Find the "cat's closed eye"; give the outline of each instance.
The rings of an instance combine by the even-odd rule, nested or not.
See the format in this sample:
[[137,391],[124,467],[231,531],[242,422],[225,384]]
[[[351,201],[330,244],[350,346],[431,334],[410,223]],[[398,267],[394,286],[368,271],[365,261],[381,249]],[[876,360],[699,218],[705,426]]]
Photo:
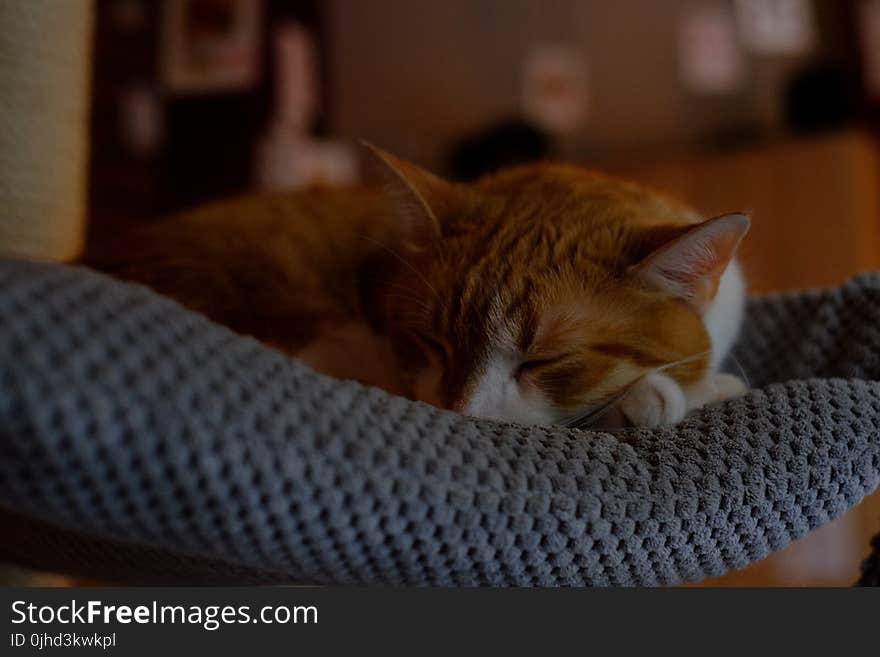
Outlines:
[[522,361],[515,370],[514,377],[519,383],[529,375],[537,373],[544,368],[556,364],[565,357],[557,356],[556,357],[540,358]]

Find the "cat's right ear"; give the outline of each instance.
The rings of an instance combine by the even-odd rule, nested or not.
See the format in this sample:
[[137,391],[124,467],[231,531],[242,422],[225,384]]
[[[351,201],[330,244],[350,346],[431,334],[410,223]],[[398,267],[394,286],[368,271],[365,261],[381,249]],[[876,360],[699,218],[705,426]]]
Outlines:
[[750,227],[750,219],[746,214],[736,213],[714,218],[684,229],[637,264],[632,271],[639,279],[684,301],[702,313],[714,297],[722,275],[733,257],[738,245]]
[[422,250],[441,235],[441,229],[438,214],[450,197],[450,184],[440,178],[416,165],[401,159],[365,141],[360,141],[361,145],[368,154],[367,163],[375,165],[369,167],[370,173],[381,181],[398,220],[404,249],[417,251]]

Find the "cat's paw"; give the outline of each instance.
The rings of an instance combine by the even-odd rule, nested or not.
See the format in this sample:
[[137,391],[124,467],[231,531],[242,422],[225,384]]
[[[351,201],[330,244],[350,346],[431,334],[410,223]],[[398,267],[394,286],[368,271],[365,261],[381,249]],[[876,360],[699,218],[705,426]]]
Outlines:
[[688,410],[699,408],[707,404],[715,403],[742,396],[747,390],[746,384],[737,376],[725,373],[712,372],[701,382],[687,389],[685,394],[687,401]]
[[715,392],[714,402],[722,401],[741,396],[746,393],[747,387],[743,380],[734,375],[726,373],[717,373],[712,375]]
[[635,426],[652,427],[675,424],[684,418],[688,409],[684,391],[672,378],[660,373],[651,373],[642,378],[619,403],[618,408],[628,423]]

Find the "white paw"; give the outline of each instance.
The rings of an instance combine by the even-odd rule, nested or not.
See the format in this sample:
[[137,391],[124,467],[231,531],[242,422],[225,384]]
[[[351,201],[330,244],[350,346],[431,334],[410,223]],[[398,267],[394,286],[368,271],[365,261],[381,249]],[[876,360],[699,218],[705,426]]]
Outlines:
[[686,393],[688,411],[710,404],[741,396],[747,391],[747,386],[740,378],[731,374],[713,372],[708,374],[703,381],[687,388]]
[[672,378],[660,373],[651,373],[640,380],[621,401],[618,406],[621,413],[631,425],[649,427],[675,424],[683,419],[688,409],[686,399],[682,389]]
[[747,391],[747,386],[740,378],[734,375],[725,373],[715,373],[712,376],[716,394],[714,401],[722,401],[741,396]]

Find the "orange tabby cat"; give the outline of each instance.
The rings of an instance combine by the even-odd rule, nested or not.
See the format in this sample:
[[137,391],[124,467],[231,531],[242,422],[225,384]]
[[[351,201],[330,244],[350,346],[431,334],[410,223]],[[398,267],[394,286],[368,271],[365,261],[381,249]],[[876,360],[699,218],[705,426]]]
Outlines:
[[200,208],[104,243],[90,254],[87,263],[121,277],[146,284],[217,321],[287,351],[324,373],[359,381],[470,415],[518,422],[654,426],[680,421],[690,409],[740,394],[745,388],[738,378],[717,372],[739,329],[744,303],[744,282],[733,255],[750,222],[740,213],[702,221],[692,210],[641,187],[566,165],[540,164],[517,167],[466,185],[450,183],[374,148],[388,175],[386,189],[317,190],[304,193],[249,197]]

